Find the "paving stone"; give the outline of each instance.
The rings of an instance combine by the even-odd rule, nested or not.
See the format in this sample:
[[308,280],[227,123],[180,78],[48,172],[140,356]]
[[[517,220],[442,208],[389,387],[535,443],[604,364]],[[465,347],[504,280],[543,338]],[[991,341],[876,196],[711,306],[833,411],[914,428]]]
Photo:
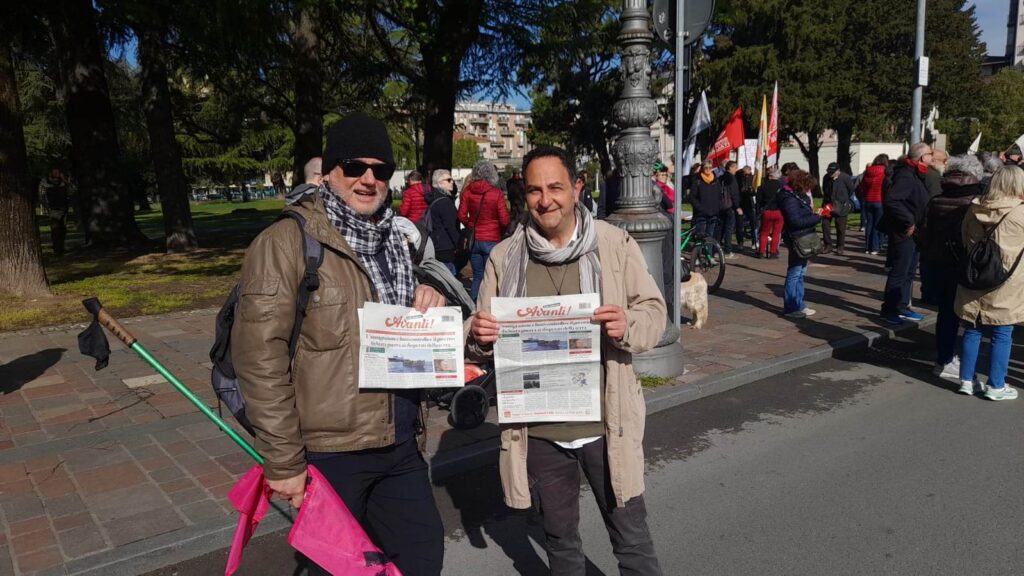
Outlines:
[[196,487],[179,491],[169,494],[169,498],[175,506],[182,506],[209,498],[206,491],[200,488]]
[[131,461],[131,457],[117,442],[107,441],[90,446],[61,453],[65,467],[69,472],[76,472],[98,468]]
[[200,501],[180,507],[181,513],[193,524],[201,524],[218,521],[222,521],[229,515],[216,501],[209,499]]
[[150,332],[150,335],[156,338],[165,338],[170,336],[174,336],[186,334],[185,330],[177,329],[171,329],[155,332]]
[[15,523],[20,521],[32,519],[44,515],[44,509],[41,501],[35,494],[18,494],[0,503],[0,507],[2,507],[5,519],[9,523]]
[[75,478],[81,492],[86,495],[95,494],[145,483],[147,478],[134,462],[126,462],[101,468],[76,473]]
[[52,518],[57,518],[80,513],[86,511],[86,506],[84,502],[77,493],[48,498],[44,498],[42,502],[47,515]]
[[21,573],[28,573],[47,569],[61,564],[63,560],[59,550],[55,545],[48,548],[27,554],[17,556],[16,559],[17,566]]
[[48,525],[44,529],[12,537],[10,541],[10,546],[16,558],[28,553],[35,552],[52,546],[57,544],[56,537]]
[[103,525],[113,546],[121,546],[125,544],[149,538],[185,527],[186,523],[173,508],[165,507],[127,516]]
[[122,379],[123,384],[127,386],[130,389],[142,388],[154,385],[154,384],[167,383],[167,380],[162,376],[158,374],[154,374],[150,375]]
[[49,529],[50,525],[49,519],[45,516],[39,516],[35,518],[9,523],[9,527],[8,532],[10,536],[15,537],[19,536],[40,530]]
[[[188,475],[182,470],[171,463],[171,465],[167,467],[162,468],[149,472],[149,476],[154,482],[162,483],[186,477]],[[170,458],[166,461],[171,462]]]
[[87,512],[80,513],[52,519],[53,529],[59,533],[64,531],[85,526],[90,526],[95,529],[94,523],[91,515]]
[[136,514],[168,507],[169,501],[160,489],[154,485],[148,483],[142,485],[110,491],[88,496],[84,499],[88,508],[102,525]]
[[27,474],[25,464],[20,462],[15,463],[0,464],[0,484],[22,480],[26,478]]
[[71,559],[105,550],[109,547],[100,530],[90,522],[90,524],[69,529],[58,534],[58,539],[63,553]]

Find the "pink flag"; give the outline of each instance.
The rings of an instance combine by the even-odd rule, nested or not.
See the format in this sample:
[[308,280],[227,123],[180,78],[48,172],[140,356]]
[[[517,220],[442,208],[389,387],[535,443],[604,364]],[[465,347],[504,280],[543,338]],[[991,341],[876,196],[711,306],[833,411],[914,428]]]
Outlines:
[[[309,480],[303,502],[288,538],[290,544],[312,561],[335,576],[401,576],[400,572],[372,542],[344,503],[320,472],[313,465],[307,465]],[[270,495],[260,466],[254,466],[236,485],[229,494],[229,498],[241,514],[229,557],[225,575],[230,576],[240,564],[242,549],[267,511]]]
[[778,137],[778,84],[776,81],[774,89],[772,102],[770,119],[768,127],[767,162],[770,165],[778,165],[779,148]]

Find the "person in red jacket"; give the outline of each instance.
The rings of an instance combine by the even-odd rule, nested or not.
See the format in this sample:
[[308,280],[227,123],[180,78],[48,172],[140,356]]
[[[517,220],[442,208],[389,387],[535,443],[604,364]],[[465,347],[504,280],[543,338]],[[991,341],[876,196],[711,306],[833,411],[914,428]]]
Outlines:
[[420,172],[413,170],[408,175],[408,180],[409,184],[403,194],[402,201],[399,211],[400,215],[410,220],[414,223],[418,223],[422,218],[428,207],[427,203],[425,199],[426,185],[422,180]]
[[862,217],[864,221],[865,241],[865,253],[878,255],[881,244],[881,233],[878,227],[882,214],[883,191],[888,185],[887,169],[889,160],[885,154],[880,154],[874,160],[871,166],[866,169],[862,176],[858,189],[858,194],[862,200]]
[[499,180],[496,167],[489,162],[481,160],[474,167],[469,178],[469,184],[463,189],[458,214],[460,222],[465,226],[474,230],[474,242],[469,254],[473,272],[473,280],[470,293],[475,302],[483,278],[485,267],[491,251],[502,238],[503,231],[507,229],[510,219],[504,195],[497,185]]

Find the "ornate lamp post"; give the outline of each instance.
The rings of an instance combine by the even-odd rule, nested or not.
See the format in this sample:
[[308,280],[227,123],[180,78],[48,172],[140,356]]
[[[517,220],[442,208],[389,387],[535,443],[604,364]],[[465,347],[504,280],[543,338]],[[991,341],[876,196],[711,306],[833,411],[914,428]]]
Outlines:
[[[620,190],[614,211],[607,221],[626,230],[639,244],[650,272],[659,285],[663,284],[663,243],[672,226],[671,220],[657,209],[659,199],[651,180],[651,173],[658,152],[650,133],[650,125],[658,119],[658,110],[649,90],[650,78],[649,47],[654,35],[650,31],[646,0],[625,0],[621,20],[622,26],[618,39],[622,47],[621,64],[623,91],[613,110],[613,120],[621,132],[613,146],[613,154],[621,180]],[[673,322],[669,322],[657,348],[633,358],[637,373],[673,378],[684,371],[680,333]],[[667,294],[665,299],[670,302],[679,295]]]

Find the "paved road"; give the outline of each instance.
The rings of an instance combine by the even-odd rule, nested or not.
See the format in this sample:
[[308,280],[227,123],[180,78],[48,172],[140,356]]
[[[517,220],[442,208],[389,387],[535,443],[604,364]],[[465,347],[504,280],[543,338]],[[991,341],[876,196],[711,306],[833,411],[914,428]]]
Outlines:
[[[651,526],[666,575],[699,574],[757,575],[830,574],[1023,574],[1024,563],[1020,523],[1024,516],[1021,480],[1024,476],[1024,401],[998,403],[959,395],[929,374],[930,335],[919,332],[869,351],[862,350],[657,414],[648,419],[648,506]],[[445,575],[514,574],[547,574],[537,523],[528,515],[509,512],[498,504],[496,471],[489,469],[452,480],[436,492],[448,530]],[[599,516],[586,493],[582,531],[592,576],[618,574]],[[280,536],[270,536],[249,552],[243,574],[291,574],[295,565]],[[217,574],[223,567],[223,554],[208,556],[159,574]],[[1024,338],[1017,338],[1010,382],[1024,386]]]

